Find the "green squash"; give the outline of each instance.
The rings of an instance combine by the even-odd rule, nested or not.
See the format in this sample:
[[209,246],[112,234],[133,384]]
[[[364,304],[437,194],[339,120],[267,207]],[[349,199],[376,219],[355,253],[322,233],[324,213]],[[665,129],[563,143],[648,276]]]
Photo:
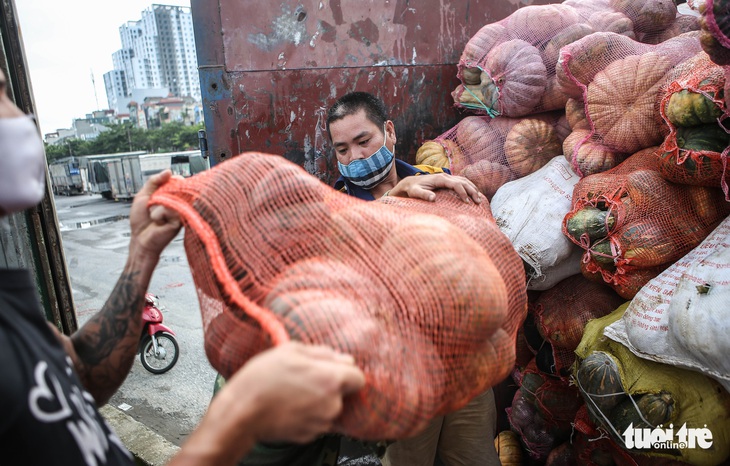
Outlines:
[[525,372],[522,378],[520,388],[523,398],[531,404],[535,406],[535,395],[539,387],[543,385],[545,381],[543,377],[539,374],[535,372]]
[[721,153],[727,147],[730,142],[730,136],[723,128],[716,124],[705,125],[690,127],[678,127],[676,135],[677,143],[679,149],[699,151],[709,151]]
[[575,212],[568,220],[566,224],[566,228],[569,235],[579,241],[584,232],[593,241],[606,237],[615,223],[615,217],[606,210],[602,210],[591,206],[587,206]]
[[718,117],[722,115],[722,109],[705,95],[684,89],[671,95],[665,109],[666,115],[670,122],[676,126],[690,127],[704,124],[715,123]]
[[602,419],[594,409],[598,408],[605,416],[616,406],[627,398],[621,379],[616,361],[606,353],[601,351],[595,351],[583,360],[578,367],[576,375],[579,387],[590,413],[597,418]]
[[658,426],[668,424],[672,416],[674,408],[674,401],[670,393],[666,392],[661,392],[657,394],[648,393],[638,396],[633,396],[633,399],[627,399],[619,404],[610,414],[610,418],[611,422],[618,433],[623,433],[629,426],[633,424],[633,428],[654,428]]
[[606,240],[593,244],[590,249],[593,260],[602,268],[608,270],[615,270],[615,265],[610,241]]

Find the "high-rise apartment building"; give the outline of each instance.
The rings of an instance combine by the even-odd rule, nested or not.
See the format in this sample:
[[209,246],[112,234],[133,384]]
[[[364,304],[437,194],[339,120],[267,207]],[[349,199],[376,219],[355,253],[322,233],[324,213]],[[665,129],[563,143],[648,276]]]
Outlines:
[[123,70],[115,69],[104,74],[103,78],[107,97],[110,109],[117,109],[119,104],[121,104],[120,99],[122,99],[129,94],[125,77],[125,73]]
[[[201,99],[201,95],[193,30],[191,8],[155,4],[143,11],[140,20],[127,22],[119,28],[122,48],[112,54],[114,70],[104,75],[109,106],[118,110],[121,103],[128,102],[134,89],[167,88],[171,94],[182,97],[192,96],[197,102]],[[113,86],[118,75],[123,80],[124,86]]]

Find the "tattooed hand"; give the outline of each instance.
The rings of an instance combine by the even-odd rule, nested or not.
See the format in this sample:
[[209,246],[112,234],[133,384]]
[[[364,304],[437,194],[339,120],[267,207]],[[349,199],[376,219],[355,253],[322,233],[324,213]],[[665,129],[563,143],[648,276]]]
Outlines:
[[148,208],[148,201],[154,191],[171,179],[172,175],[168,169],[149,178],[142,189],[135,197],[130,212],[131,239],[130,246],[130,254],[140,254],[156,262],[162,251],[176,235],[180,229],[181,225],[179,217],[176,213],[158,205]]
[[153,192],[172,178],[171,172],[167,170],[150,178],[143,188],[136,196],[130,211],[131,238],[128,258],[123,271],[114,289],[101,310],[70,338],[70,342],[67,337],[59,335],[72,360],[84,387],[92,394],[99,405],[105,404],[125,379],[132,365],[143,326],[141,315],[144,304],[144,296],[161,252],[180,230],[180,221],[177,215],[160,206],[148,209],[148,201]]

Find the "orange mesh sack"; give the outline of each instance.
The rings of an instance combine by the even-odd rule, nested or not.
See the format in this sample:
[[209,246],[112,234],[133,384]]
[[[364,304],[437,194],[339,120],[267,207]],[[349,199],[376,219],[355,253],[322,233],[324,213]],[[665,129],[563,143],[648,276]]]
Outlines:
[[574,188],[572,209],[564,219],[563,232],[586,251],[583,257],[582,271],[588,278],[601,279],[610,285],[625,299],[632,299],[639,289],[664,269],[698,245],[730,212],[730,203],[725,202],[721,190],[704,187],[673,184],[663,179],[659,174],[657,148],[649,148],[636,153],[614,169],[583,178]]
[[[610,168],[621,162],[624,156],[648,147],[659,145],[668,132],[662,123],[658,108],[658,100],[667,75],[675,66],[696,54],[700,49],[697,32],[683,34],[657,45],[642,44],[620,34],[604,32],[593,34],[561,48],[557,78],[563,92],[584,103],[586,125],[567,137],[564,146],[565,155],[570,158],[577,173],[585,175]],[[612,163],[587,163],[582,160],[588,157],[605,159]],[[584,164],[593,169],[586,173],[581,168]],[[586,143],[589,148],[581,150]]]
[[578,346],[583,335],[584,327],[589,320],[605,316],[612,312],[625,301],[608,286],[590,281],[582,275],[578,274],[564,279],[552,288],[542,293],[535,304],[535,316],[541,336],[555,347],[573,350]]
[[722,67],[711,62],[706,53],[701,52],[672,71],[677,76],[667,86],[661,99],[660,113],[670,132],[662,144],[660,170],[665,179],[678,183],[717,187],[721,185],[727,196],[727,156],[730,149],[730,137],[723,125],[727,120],[728,115],[724,100],[725,72]]
[[562,154],[562,143],[569,130],[565,114],[561,111],[541,114],[523,118],[515,118],[501,117],[493,119],[488,117],[468,116],[432,141],[441,145],[449,158],[449,165],[453,174],[464,176],[472,181],[489,200],[500,186],[508,182],[530,174],[540,169],[556,156]]
[[516,117],[563,108],[568,97],[561,88],[555,72],[561,48],[596,32],[611,32],[635,39],[637,34],[647,32],[658,33],[673,26],[678,10],[673,2],[662,0],[570,0],[559,4],[523,6],[503,20],[485,25],[466,44],[458,65],[458,73],[461,83],[452,93],[455,105],[489,116],[503,116]]
[[291,339],[313,344],[323,344],[352,355],[366,374],[366,387],[345,400],[344,409],[333,430],[361,439],[399,439],[418,433],[434,416],[458,409],[476,395],[507,377],[515,362],[515,335],[526,314],[526,294],[521,261],[493,222],[487,205],[464,204],[452,192],[439,192],[434,203],[393,198],[383,202],[365,202],[336,191],[281,157],[248,152],[186,180],[173,180],[156,192],[150,202],[178,211],[185,225],[185,246],[200,301],[207,357],[215,369],[227,378],[261,350]]

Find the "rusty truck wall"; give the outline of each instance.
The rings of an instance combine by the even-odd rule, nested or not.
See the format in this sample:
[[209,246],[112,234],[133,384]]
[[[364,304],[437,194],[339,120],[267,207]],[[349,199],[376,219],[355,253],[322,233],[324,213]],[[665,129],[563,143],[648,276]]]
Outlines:
[[552,2],[515,0],[284,0],[277,2],[262,2],[250,0],[191,0],[209,150],[214,164],[246,151],[258,151],[279,154],[301,165],[327,183],[333,183],[338,173],[324,130],[326,109],[341,95],[356,90],[372,92],[382,98],[390,110],[398,132],[397,156],[410,162],[421,143],[453,126],[463,115],[454,108],[450,93],[458,84],[456,64],[467,41],[484,25],[504,18],[521,6]]

